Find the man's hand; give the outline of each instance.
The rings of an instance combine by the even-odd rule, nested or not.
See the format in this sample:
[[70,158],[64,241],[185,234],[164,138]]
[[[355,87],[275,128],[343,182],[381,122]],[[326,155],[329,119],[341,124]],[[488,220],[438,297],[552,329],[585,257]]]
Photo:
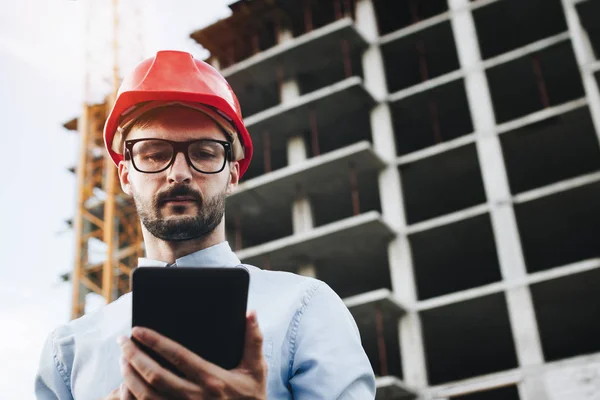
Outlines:
[[121,385],[112,391],[104,398],[101,400],[120,400],[127,399],[126,395],[127,391],[123,383]]
[[246,333],[243,359],[236,369],[226,370],[205,360],[172,340],[149,329],[136,327],[132,331],[132,336],[161,355],[184,374],[184,379],[165,369],[136,346],[129,338],[124,337],[119,340],[123,354],[121,366],[126,390],[122,392],[122,399],[234,399],[238,398],[266,400],[267,365],[262,353],[262,335],[259,329],[255,312],[250,312],[246,319]]

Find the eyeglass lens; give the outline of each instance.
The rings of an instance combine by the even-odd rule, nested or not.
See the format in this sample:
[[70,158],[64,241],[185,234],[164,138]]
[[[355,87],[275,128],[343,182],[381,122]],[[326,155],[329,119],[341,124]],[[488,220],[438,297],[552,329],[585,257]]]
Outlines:
[[[137,142],[132,146],[132,153],[133,161],[138,169],[144,172],[155,172],[166,168],[173,158],[174,149],[171,143],[165,141],[149,139]],[[226,156],[224,147],[221,143],[205,140],[200,140],[190,143],[188,149],[188,158],[194,168],[200,171],[208,173],[218,172],[223,168]]]

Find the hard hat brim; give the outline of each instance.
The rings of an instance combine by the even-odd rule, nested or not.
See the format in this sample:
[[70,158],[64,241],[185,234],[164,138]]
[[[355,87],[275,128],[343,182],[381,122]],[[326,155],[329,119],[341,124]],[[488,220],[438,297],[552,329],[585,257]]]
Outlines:
[[244,149],[239,138],[238,132],[230,119],[212,107],[203,104],[197,103],[177,101],[157,101],[155,100],[134,106],[127,110],[121,115],[119,125],[113,139],[111,148],[115,153],[122,154],[123,149],[119,148],[132,125],[139,119],[150,111],[171,106],[179,106],[198,111],[213,120],[225,135],[227,140],[232,144],[232,152],[233,160],[238,161],[244,159]]
[[219,96],[201,93],[195,93],[175,91],[138,91],[132,90],[120,94],[117,99],[107,119],[104,129],[105,146],[114,164],[118,166],[124,157],[113,149],[113,143],[119,124],[122,115],[138,104],[152,101],[173,102],[180,102],[199,103],[213,108],[217,110],[229,119],[235,128],[243,148],[244,158],[239,160],[240,168],[240,177],[246,172],[253,152],[250,136],[243,122],[227,102]]

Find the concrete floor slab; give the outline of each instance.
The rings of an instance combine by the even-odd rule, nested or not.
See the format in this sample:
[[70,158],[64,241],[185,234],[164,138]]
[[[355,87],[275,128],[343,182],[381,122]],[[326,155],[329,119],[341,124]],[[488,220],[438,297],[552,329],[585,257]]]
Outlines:
[[452,399],[465,393],[482,392],[488,389],[513,386],[534,386],[532,391],[526,390],[526,397],[520,397],[521,400],[537,399],[552,400],[583,399],[590,396],[594,396],[597,392],[600,361],[600,353],[594,353],[589,355],[574,357],[563,360],[551,362],[539,366],[515,369],[467,379],[460,381],[431,387],[422,392],[422,397],[428,399]]
[[377,290],[345,298],[344,302],[354,317],[358,325],[365,324],[374,324],[375,320],[376,310],[379,309],[385,318],[391,320],[401,318],[405,313],[405,307],[398,301],[390,290],[386,289]]
[[[236,253],[243,262],[263,267],[265,258],[267,255],[272,269],[290,271],[294,271],[299,265],[313,262],[317,263],[321,262],[335,265],[337,259],[360,258],[361,251],[368,252],[374,246],[390,240],[393,235],[393,231],[377,212],[370,212],[319,227],[310,231],[283,238],[261,245],[241,250]],[[369,264],[361,263],[355,267],[369,268]],[[353,274],[349,265],[346,274]],[[362,261],[369,263],[368,259]]]
[[[310,124],[309,111],[314,109],[320,122],[326,123],[331,120],[339,119],[344,114],[351,113],[360,108],[374,104],[374,100],[362,83],[362,79],[358,77],[352,77],[342,81],[302,96],[290,102],[276,106],[249,117],[245,121],[246,126],[253,135],[253,142],[256,148],[260,143],[260,133],[267,131],[274,133],[274,140],[297,134],[306,130],[310,130]],[[272,143],[273,147],[277,143]]]
[[[374,103],[374,99],[362,83],[362,79],[358,77],[352,77],[299,97],[293,101],[273,107],[247,118],[245,123],[252,136],[254,149],[254,160],[249,169],[247,175],[252,178],[265,173],[263,160],[266,150],[271,156],[272,169],[286,165],[287,142],[290,137],[300,135],[310,136],[315,122],[318,127],[319,145],[327,150],[333,147],[327,137],[332,136],[335,140],[344,139],[345,145],[352,143],[350,136],[340,136],[343,132],[357,138],[355,142],[371,137],[367,127],[363,127],[364,123],[360,123],[360,115],[364,114]],[[352,126],[348,126],[347,121],[359,122]],[[268,139],[268,150],[264,147]],[[311,113],[314,118],[311,123]]]
[[474,392],[451,397],[450,400],[520,400],[518,387],[515,385],[510,385],[512,386],[507,386],[496,388],[478,391]]
[[406,384],[399,379],[393,376],[377,377],[376,384],[377,391],[375,400],[406,400],[415,399],[417,396],[414,390],[410,389]]
[[294,77],[299,74],[318,73],[319,69],[331,61],[332,55],[337,54],[342,58],[342,41],[347,40],[349,47],[350,53],[361,51],[367,47],[367,42],[356,28],[351,18],[344,18],[289,41],[284,42],[222,70],[221,72],[235,90],[242,89],[248,84],[259,85],[277,80],[277,75],[276,71],[279,65],[283,73],[284,80]]
[[240,184],[237,191],[227,198],[227,214],[232,213],[238,215],[253,215],[262,210],[264,212],[291,204],[297,194],[297,188],[301,187],[306,194],[326,194],[331,191],[332,187],[328,182],[333,182],[348,174],[349,165],[353,164],[357,173],[381,168],[385,164],[374,152],[370,143],[364,141],[311,159],[302,163],[289,166]]
[[[364,349],[372,363],[376,376],[389,375],[396,377],[403,377],[400,355],[400,347],[398,326],[401,318],[405,314],[405,309],[398,301],[390,290],[384,288],[344,298],[344,301],[357,323]],[[385,352],[385,359],[381,356]]]

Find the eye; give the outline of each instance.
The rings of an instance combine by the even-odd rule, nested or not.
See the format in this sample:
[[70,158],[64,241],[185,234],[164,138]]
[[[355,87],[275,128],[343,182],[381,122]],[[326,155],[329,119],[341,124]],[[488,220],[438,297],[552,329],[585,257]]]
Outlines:
[[164,150],[162,151],[155,151],[143,153],[140,155],[144,160],[153,161],[166,161],[170,159],[171,155],[169,151]]
[[206,150],[195,150],[190,152],[190,156],[191,158],[201,160],[201,159],[206,160],[211,159],[216,157],[216,155],[214,152]]
[[192,160],[199,161],[211,161],[216,159],[220,159],[224,153],[222,145],[218,143],[209,141],[199,141],[192,144],[189,148],[189,155]]

